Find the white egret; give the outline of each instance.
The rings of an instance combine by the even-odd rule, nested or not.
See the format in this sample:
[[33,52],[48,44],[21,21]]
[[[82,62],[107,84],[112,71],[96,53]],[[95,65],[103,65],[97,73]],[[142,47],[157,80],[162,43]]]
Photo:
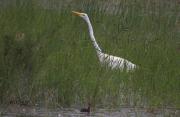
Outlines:
[[137,69],[137,66],[131,62],[123,58],[115,56],[110,55],[102,52],[101,48],[100,48],[95,39],[93,29],[91,23],[87,14],[86,13],[82,13],[74,11],[72,11],[73,13],[74,14],[78,16],[79,16],[85,20],[88,26],[89,34],[90,34],[90,38],[93,44],[93,46],[94,46],[98,57],[101,64],[108,64],[106,65],[112,69],[119,69],[121,70],[126,69],[127,71],[131,71],[135,69],[136,67]]

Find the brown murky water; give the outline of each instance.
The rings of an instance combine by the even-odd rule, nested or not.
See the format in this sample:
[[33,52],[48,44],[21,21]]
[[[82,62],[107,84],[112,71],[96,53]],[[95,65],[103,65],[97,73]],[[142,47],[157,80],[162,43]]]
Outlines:
[[0,109],[0,117],[180,117],[180,109],[170,108],[151,108],[129,107],[121,107],[114,109],[95,109],[89,114],[80,112],[79,109],[71,108],[64,108],[58,109],[60,108],[54,109],[48,109],[36,107],[29,107],[14,105],[10,105],[12,106],[2,107]]

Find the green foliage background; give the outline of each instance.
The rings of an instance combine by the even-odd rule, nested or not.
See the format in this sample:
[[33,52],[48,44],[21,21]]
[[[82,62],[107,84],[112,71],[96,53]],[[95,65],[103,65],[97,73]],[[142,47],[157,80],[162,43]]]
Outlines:
[[[140,106],[165,106],[180,107],[180,54],[179,45],[180,41],[179,16],[179,5],[177,1],[159,0],[130,0],[108,1],[102,0],[98,1],[92,0],[81,1],[75,0],[60,1],[56,0],[43,2],[43,0],[16,0],[2,5],[0,9],[0,98],[0,102],[7,104],[14,102],[19,102],[26,101],[31,104],[37,104],[49,106],[71,106],[75,104],[82,104],[90,102],[94,105],[100,105],[113,107],[121,105]],[[104,52],[129,59],[141,67],[133,73],[122,72],[117,70],[113,71],[105,67],[101,67],[89,37],[86,23],[80,18],[72,15],[71,10],[76,10],[86,12],[89,16],[93,25],[96,39]]]

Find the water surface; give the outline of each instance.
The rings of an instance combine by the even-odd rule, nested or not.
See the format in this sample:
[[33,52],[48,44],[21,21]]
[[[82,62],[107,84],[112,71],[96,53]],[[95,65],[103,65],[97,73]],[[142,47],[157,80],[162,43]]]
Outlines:
[[0,113],[1,117],[86,117],[84,116],[91,117],[179,117],[180,115],[180,109],[170,108],[153,108],[135,107],[121,107],[114,109],[105,109],[99,108],[93,109],[91,113],[89,114],[80,112],[79,109],[73,108],[63,108],[49,109],[37,107],[31,107],[15,105],[9,105],[11,106],[6,106],[0,108]]

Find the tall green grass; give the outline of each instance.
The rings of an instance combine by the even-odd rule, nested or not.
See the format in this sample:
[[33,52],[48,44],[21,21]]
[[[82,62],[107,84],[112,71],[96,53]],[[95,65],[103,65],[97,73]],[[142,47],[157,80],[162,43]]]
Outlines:
[[[20,101],[28,100],[28,103],[35,104],[37,103],[48,106],[70,106],[76,104],[85,104],[90,101],[93,105],[100,105],[112,107],[121,105],[140,106],[165,106],[180,107],[180,56],[177,46],[180,35],[178,31],[178,7],[176,1],[172,2],[161,0],[150,0],[146,1],[140,0],[122,0],[117,3],[109,1],[92,1],[92,0],[81,2],[76,1],[67,6],[68,0],[57,9],[57,5],[53,10],[53,4],[48,4],[43,7],[37,2],[33,0],[29,2],[24,1],[18,2],[18,0],[15,3],[1,8],[0,12],[0,100],[4,103],[9,103],[13,101]],[[141,68],[132,73],[128,73],[110,69],[101,66],[97,58],[96,53],[89,38],[86,24],[82,19],[71,14],[71,10],[78,10],[88,13],[93,25],[96,39],[104,52],[125,58],[136,64]]]

